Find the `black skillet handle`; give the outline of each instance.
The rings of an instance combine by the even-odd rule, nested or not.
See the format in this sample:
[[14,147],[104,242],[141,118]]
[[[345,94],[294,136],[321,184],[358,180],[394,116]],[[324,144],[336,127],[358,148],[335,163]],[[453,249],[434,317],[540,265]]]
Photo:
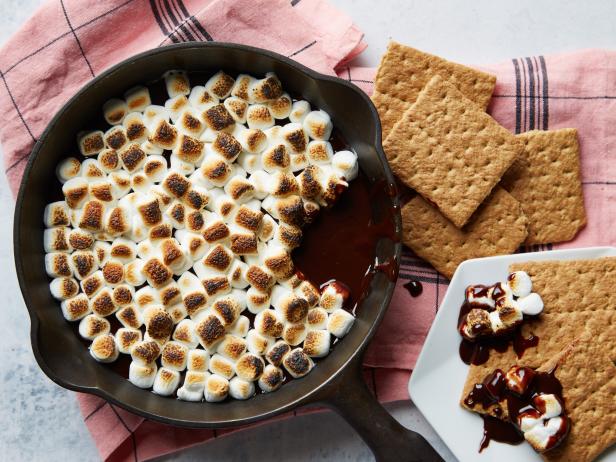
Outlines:
[[369,391],[361,374],[361,354],[358,354],[339,376],[332,383],[328,384],[321,399],[323,404],[333,409],[347,421],[357,432],[370,448],[375,456],[377,462],[443,462],[442,458],[421,435],[402,426],[376,399]]

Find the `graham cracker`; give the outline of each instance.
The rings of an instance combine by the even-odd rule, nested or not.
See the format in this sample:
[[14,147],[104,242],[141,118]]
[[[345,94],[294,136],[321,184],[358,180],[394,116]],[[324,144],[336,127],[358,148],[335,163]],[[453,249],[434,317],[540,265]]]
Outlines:
[[402,181],[438,207],[440,211],[458,227],[462,227],[489,194],[505,172],[524,149],[523,141],[517,138],[469,100],[449,82],[436,74],[429,82],[419,95],[416,101],[395,125],[383,145],[391,168]]
[[[533,291],[538,293],[544,301],[544,311],[537,319],[523,324],[522,334],[525,338],[532,334],[540,337],[537,347],[527,349],[519,359],[511,347],[502,353],[492,350],[488,361],[482,365],[470,365],[460,402],[463,407],[475,412],[494,415],[492,407],[485,410],[480,406],[470,409],[462,402],[476,383],[482,382],[485,377],[495,369],[507,370],[512,366],[517,364],[535,368],[539,368],[558,355],[577,338],[581,335],[585,327],[593,329],[607,356],[612,360],[616,360],[616,293],[613,289],[616,284],[616,257],[607,257],[598,259],[584,260],[543,261],[516,263],[509,266],[509,271],[526,271],[533,281]],[[501,418],[507,418],[506,411]]]
[[529,233],[525,245],[561,242],[571,240],[586,223],[580,171],[579,147],[576,129],[561,129],[553,131],[540,131],[536,130],[517,135],[526,145],[523,153],[503,176],[501,185],[521,203],[523,211],[529,219]]
[[461,65],[398,43],[390,40],[386,54],[382,57],[375,80],[373,99],[380,116],[383,132],[383,139],[387,136],[392,127],[402,114],[416,99],[422,89],[434,75],[439,75],[450,82],[479,107],[484,110],[488,105],[493,92],[496,80],[495,76]]
[[565,441],[559,446],[541,455],[543,459],[549,461],[563,461],[590,462],[606,449],[616,442],[616,366],[612,358],[607,354],[605,346],[600,337],[601,331],[588,327],[581,336],[573,342],[563,351],[539,369],[548,372],[554,370],[554,375],[562,384],[566,411],[571,421],[570,432]]
[[497,187],[463,229],[457,228],[434,207],[427,203],[422,197],[416,196],[402,208],[403,234],[403,242],[413,250],[417,255],[431,263],[444,277],[451,278],[458,265],[466,259],[503,254],[513,253],[525,239],[527,235],[527,220],[521,210],[520,204],[502,188]]

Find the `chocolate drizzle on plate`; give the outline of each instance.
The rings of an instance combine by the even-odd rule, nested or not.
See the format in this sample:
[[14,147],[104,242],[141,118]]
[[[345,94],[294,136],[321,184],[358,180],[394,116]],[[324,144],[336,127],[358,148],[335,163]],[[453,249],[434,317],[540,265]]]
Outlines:
[[422,283],[416,280],[410,280],[410,281],[404,284],[403,286],[409,293],[412,297],[417,297],[421,295],[423,291],[423,288]]

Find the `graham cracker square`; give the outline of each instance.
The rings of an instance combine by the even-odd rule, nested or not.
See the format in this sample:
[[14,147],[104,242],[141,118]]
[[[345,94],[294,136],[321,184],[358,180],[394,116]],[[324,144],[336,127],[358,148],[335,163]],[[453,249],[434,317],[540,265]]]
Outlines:
[[488,105],[493,92],[496,80],[495,76],[449,61],[434,55],[417,50],[390,40],[387,51],[382,57],[375,80],[375,86],[373,100],[380,115],[384,138],[388,135],[395,122],[401,117],[403,112],[414,102],[422,89],[434,75],[439,75],[450,82],[479,107],[484,110]]
[[437,75],[433,77],[420,94],[417,100],[404,114],[394,127],[383,146],[393,172],[406,184],[436,206],[457,227],[462,227],[489,194],[505,172],[524,149],[523,142],[508,131],[468,100],[452,85]]
[[512,194],[522,205],[522,209],[529,219],[529,233],[525,245],[561,242],[571,240],[586,223],[580,171],[579,147],[576,129],[562,129],[552,131],[532,131],[518,135],[525,145],[524,151],[502,178],[502,186]]
[[413,250],[417,255],[431,263],[444,277],[451,278],[458,265],[466,259],[510,253],[514,252],[525,239],[527,235],[527,220],[522,212],[519,204],[511,195],[498,186],[463,229],[458,229],[435,208],[429,204],[421,196],[416,196],[402,208],[403,234],[403,242]]

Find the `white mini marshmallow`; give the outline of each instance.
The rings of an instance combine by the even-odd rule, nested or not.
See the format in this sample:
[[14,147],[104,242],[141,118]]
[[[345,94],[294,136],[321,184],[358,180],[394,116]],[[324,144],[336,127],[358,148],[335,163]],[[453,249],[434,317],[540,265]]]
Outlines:
[[102,131],[98,130],[97,131],[87,132],[80,132],[78,135],[78,142],[80,153],[84,156],[90,156],[97,155],[105,146],[104,139],[104,135]]
[[144,118],[142,113],[138,112],[132,112],[126,115],[122,123],[127,135],[128,141],[141,144],[147,141],[148,134],[148,130],[145,123]]
[[155,362],[146,365],[133,362],[130,363],[128,380],[134,385],[143,389],[148,389],[153,386],[157,373],[158,368]]
[[246,114],[246,118],[247,124],[250,129],[257,129],[264,130],[274,126],[275,121],[269,109],[266,105],[260,104],[254,104],[249,106]]
[[327,325],[327,329],[336,337],[341,338],[345,336],[349,331],[353,324],[355,320],[354,316],[350,313],[342,309],[335,309],[330,315],[328,319]]
[[318,140],[327,140],[330,138],[333,126],[330,116],[324,110],[316,110],[308,113],[302,122],[305,131],[311,139]]
[[535,407],[544,411],[541,418],[548,419],[559,416],[563,411],[561,404],[557,397],[553,394],[540,394],[533,399],[533,403]]
[[143,270],[145,263],[144,259],[136,258],[135,260],[125,265],[125,282],[131,285],[136,287],[144,284],[146,279],[143,273]]
[[187,401],[198,402],[203,399],[206,380],[208,375],[204,372],[188,371],[185,376],[183,385],[177,391],[177,396],[180,400]]
[[359,167],[357,155],[351,151],[346,150],[340,151],[335,154],[332,159],[332,166],[335,172],[337,173],[347,181],[351,181],[355,179],[359,172]]
[[209,370],[214,374],[216,374],[225,378],[228,380],[235,374],[234,369],[234,364],[232,361],[217,353],[210,358],[209,365]]
[[288,93],[283,93],[280,97],[267,103],[268,106],[274,117],[279,120],[288,118],[291,112],[293,103],[291,98]]
[[170,157],[170,164],[169,171],[177,172],[185,176],[189,176],[195,171],[195,167],[194,163],[188,162],[180,158],[177,153],[172,153]]
[[158,371],[155,378],[152,390],[154,393],[163,396],[168,396],[172,395],[175,391],[179,384],[180,378],[180,372],[163,367],[161,367]]
[[523,433],[527,432],[537,425],[543,423],[543,419],[540,416],[536,418],[526,413],[522,417],[518,419],[518,422],[520,429]]
[[229,390],[229,381],[225,378],[215,374],[213,374],[206,378],[205,389],[205,400],[208,402],[219,402],[224,400],[228,396]]
[[564,419],[561,417],[555,417],[550,419],[544,424],[539,424],[534,426],[524,433],[524,437],[526,440],[536,451],[541,452],[545,451],[548,447],[553,436],[557,434],[564,423]]
[[272,175],[271,175],[263,170],[256,170],[251,173],[249,180],[254,188],[254,196],[259,199],[263,199],[267,197],[268,194],[270,194],[271,190]]
[[124,97],[129,111],[143,111],[147,106],[151,104],[151,100],[149,91],[146,87],[142,86],[137,86],[132,88],[125,92]]
[[61,307],[62,313],[64,317],[67,321],[75,321],[79,320],[83,318],[91,312],[89,301],[85,294],[78,294],[72,298],[67,299],[61,302]]
[[164,73],[163,76],[167,92],[170,98],[175,97],[179,95],[188,95],[191,91],[190,84],[188,76],[186,72],[181,70],[171,70]]
[[130,174],[124,170],[120,170],[109,173],[108,179],[111,183],[112,191],[113,196],[118,199],[122,198],[129,193],[131,185],[130,178]]
[[230,94],[234,84],[235,80],[231,77],[222,71],[220,71],[215,74],[206,82],[205,87],[206,90],[220,99],[224,99]]
[[516,271],[509,274],[507,281],[509,286],[516,297],[525,297],[532,292],[532,281],[530,277],[527,272],[521,271]]
[[254,329],[248,331],[246,338],[247,350],[254,354],[263,356],[271,346],[275,342],[273,338],[262,335]]
[[238,377],[235,377],[230,380],[229,385],[229,394],[232,398],[240,400],[245,400],[251,397],[255,394],[255,386],[253,382],[244,380]]
[[283,371],[279,368],[269,363],[264,369],[263,373],[258,381],[259,388],[266,393],[272,392],[276,390],[281,386],[284,381],[284,375]]
[[539,294],[533,292],[526,296],[522,297],[517,300],[517,304],[523,314],[533,316],[540,314],[543,310],[544,306],[543,300]]
[[56,169],[56,175],[58,179],[62,184],[66,183],[69,179],[75,178],[79,176],[81,172],[81,162],[77,159],[73,157],[68,157],[70,158],[65,159],[59,163]]
[[118,347],[119,352],[125,354],[130,354],[131,349],[134,344],[142,340],[142,332],[137,329],[122,327],[117,330],[115,334],[116,343]]
[[334,284],[329,284],[322,292],[320,301],[319,306],[323,308],[330,313],[343,307],[345,301],[343,293],[339,292]]
[[246,337],[250,329],[250,321],[245,315],[241,315],[235,323],[231,327],[228,331],[231,334],[242,338]]
[[209,354],[205,350],[201,349],[192,349],[188,351],[187,369],[190,371],[207,372],[209,365]]
[[289,120],[294,123],[303,123],[305,118],[311,110],[310,104],[306,100],[301,100],[293,103],[289,116]]
[[328,141],[317,140],[313,140],[308,143],[307,151],[307,155],[309,163],[314,164],[330,164],[334,156],[333,149],[331,145]]
[[72,278],[68,277],[62,277],[58,278],[54,278],[50,284],[50,291],[53,297],[60,301],[66,300],[73,297],[77,295],[79,291],[79,286],[76,280]]
[[124,100],[117,98],[113,98],[103,103],[103,114],[106,122],[111,125],[116,125],[122,123],[123,119],[127,113],[128,109],[126,102]]
[[164,106],[167,110],[170,116],[171,121],[175,123],[178,119],[183,110],[189,107],[188,98],[184,95],[178,95],[169,99],[165,102]]
[[261,168],[261,156],[257,154],[251,154],[246,152],[242,152],[237,159],[237,164],[240,166],[246,171],[251,174],[257,171]]
[[44,231],[43,238],[44,248],[45,252],[69,252],[72,250],[69,243],[69,236],[70,228],[63,226],[58,227],[49,228]]
[[89,348],[92,357],[99,362],[108,363],[115,361],[120,354],[115,341],[115,337],[111,334],[103,334],[105,335],[100,335],[95,338]]

